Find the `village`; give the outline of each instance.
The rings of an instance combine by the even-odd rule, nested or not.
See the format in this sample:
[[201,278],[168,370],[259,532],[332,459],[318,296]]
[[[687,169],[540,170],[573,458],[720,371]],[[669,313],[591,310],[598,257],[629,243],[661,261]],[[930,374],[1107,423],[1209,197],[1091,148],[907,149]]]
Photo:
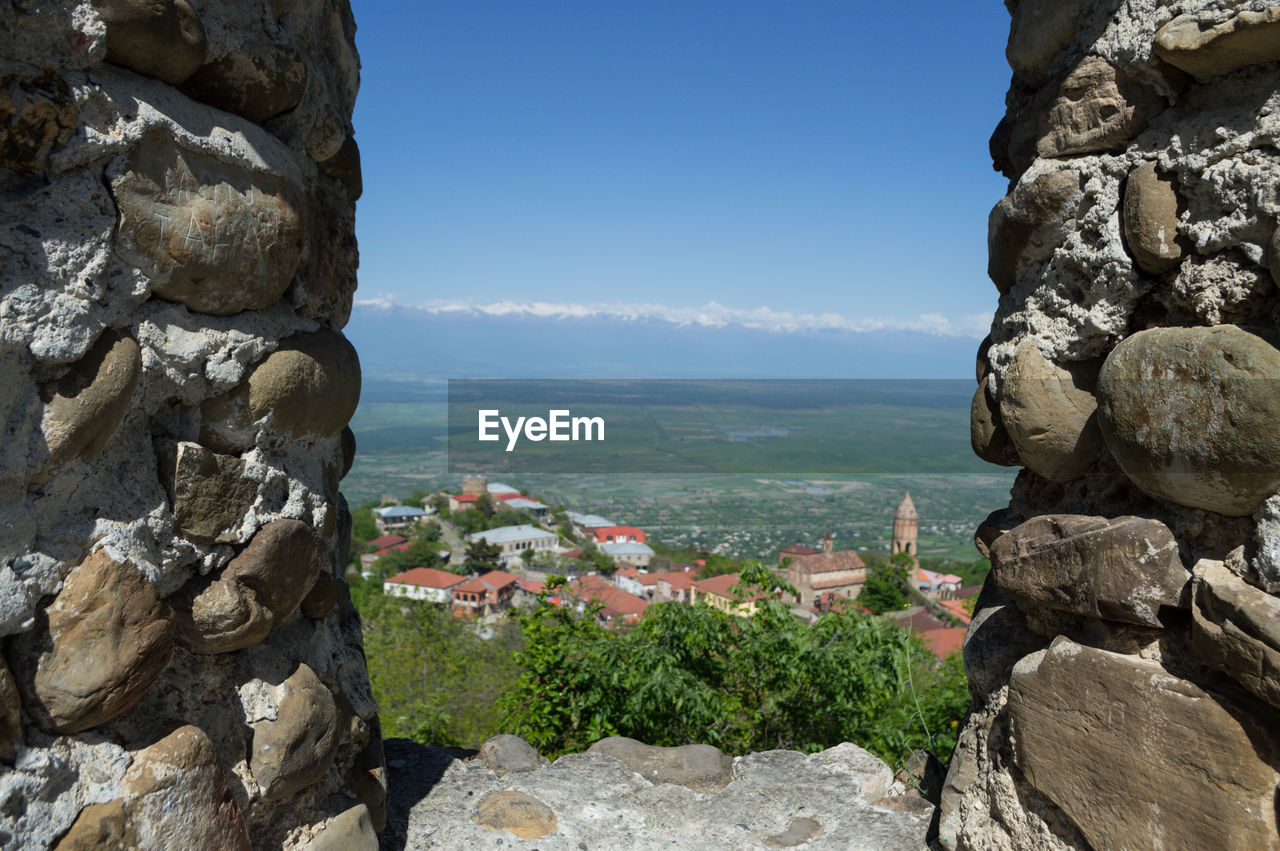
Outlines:
[[[385,595],[448,607],[456,617],[492,622],[514,607],[533,607],[541,599],[585,613],[590,609],[603,627],[623,628],[638,622],[652,604],[667,602],[706,605],[737,616],[752,617],[762,599],[773,595],[801,621],[812,623],[824,613],[844,606],[875,614],[857,601],[872,572],[858,551],[836,549],[834,537],[826,531],[812,547],[801,542],[779,549],[771,569],[796,592],[744,590],[735,563],[716,554],[681,564],[655,551],[642,528],[616,523],[617,519],[552,507],[512,486],[466,475],[459,493],[435,493],[422,498],[421,505],[387,504],[371,509],[377,534],[360,548],[359,569],[365,580],[380,580]],[[901,607],[881,614],[919,636],[939,659],[959,650],[980,585],[962,585],[962,577],[921,569],[917,545],[919,515],[910,494],[905,494],[895,512],[889,557],[906,568]],[[525,521],[467,532],[473,526],[516,519]],[[423,564],[402,564],[411,552]],[[388,576],[387,563],[401,569]]]

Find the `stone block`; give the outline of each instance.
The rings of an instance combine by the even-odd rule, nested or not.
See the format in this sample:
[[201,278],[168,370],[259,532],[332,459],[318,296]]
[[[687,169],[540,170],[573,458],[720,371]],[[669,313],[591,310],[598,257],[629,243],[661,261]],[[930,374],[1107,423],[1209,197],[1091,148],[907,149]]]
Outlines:
[[473,820],[483,827],[508,831],[526,840],[536,839],[557,832],[556,814],[541,801],[529,794],[516,791],[497,791],[486,794],[479,802]]
[[1061,366],[1048,361],[1041,353],[1036,341],[1028,340],[1019,347],[1006,371],[1000,390],[1000,408],[1001,420],[1024,466],[1050,481],[1064,482],[1079,478],[1097,458],[1103,447],[1096,416],[1096,401],[1092,392],[1097,369],[1095,363],[1077,363]]
[[1178,211],[1178,197],[1172,180],[1158,173],[1154,162],[1147,162],[1132,171],[1126,181],[1123,198],[1123,226],[1126,244],[1140,269],[1150,274],[1160,274],[1178,266],[1184,250],[1177,241]]
[[1157,30],[1154,44],[1155,52],[1168,63],[1199,78],[1205,78],[1232,72],[1255,64],[1280,60],[1280,6],[1262,9],[1241,11],[1220,23],[1206,26],[1193,14],[1180,15]]
[[207,46],[206,34],[199,16],[188,0],[94,0],[94,7],[107,25],[107,61],[143,75],[156,78],[172,85],[179,85],[198,69],[205,57]]
[[1237,851],[1280,847],[1273,802],[1278,776],[1254,742],[1264,731],[1248,724],[1246,713],[1190,682],[1172,675],[1156,662],[1097,650],[1059,638],[1046,650],[1027,658],[1014,669],[1007,701],[1016,763],[1029,784],[1057,804],[1095,848],[1211,848]]
[[1187,609],[1190,574],[1181,562],[1178,545],[1170,530],[1159,521],[1135,517],[1112,518],[1071,515],[1041,515],[1021,524],[997,540],[991,548],[992,576],[1000,592],[1024,609],[1046,608],[1116,622],[1151,627],[1162,627],[1162,609]]
[[279,175],[253,171],[202,152],[188,150],[169,137],[153,132],[135,147],[111,186],[119,211],[118,255],[150,277],[153,294],[198,312],[220,315],[267,308],[281,297],[293,279],[302,253],[304,233],[303,195],[289,180]]
[[1196,565],[1195,572],[1192,641],[1201,661],[1232,678],[1253,694],[1274,707],[1280,707],[1280,599],[1248,584],[1220,563],[1206,560]]
[[280,800],[292,796],[321,778],[331,765],[339,745],[337,708],[331,694],[308,665],[300,664],[295,672],[281,684],[276,720],[263,720],[254,725],[249,768],[265,799]]
[[1209,328],[1156,328],[1138,332],[1122,341],[1107,358],[1099,374],[1097,388],[1099,424],[1108,449],[1134,484],[1156,499],[1233,516],[1251,515],[1280,483],[1280,352],[1266,339],[1237,326],[1218,326]]
[[10,648],[10,661],[24,697],[24,706],[39,724],[54,733],[72,734],[99,725],[132,707],[168,665],[172,651],[174,627],[171,611],[158,598],[150,582],[133,565],[119,562],[100,549],[69,571],[57,596],[43,613],[47,628],[17,635]]
[[670,747],[651,746],[630,738],[617,736],[599,740],[588,749],[588,753],[596,753],[617,758],[653,784],[670,783],[683,786],[701,792],[709,792],[721,789],[733,778],[733,759],[714,746],[698,744]]
[[38,484],[48,480],[76,457],[89,462],[101,454],[124,416],[141,374],[140,348],[133,339],[116,331],[109,330],[104,332],[84,357],[73,365],[52,391],[47,399],[40,427],[48,450],[48,456],[35,480]]

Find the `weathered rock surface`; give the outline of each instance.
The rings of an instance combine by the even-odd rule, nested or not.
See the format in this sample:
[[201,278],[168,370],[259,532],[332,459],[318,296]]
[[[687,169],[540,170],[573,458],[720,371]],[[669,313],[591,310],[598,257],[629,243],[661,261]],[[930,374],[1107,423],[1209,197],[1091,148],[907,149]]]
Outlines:
[[183,90],[197,99],[257,122],[262,122],[298,105],[305,91],[307,71],[302,58],[295,49],[284,45],[258,41],[244,45],[205,64],[184,83]]
[[1160,274],[1177,266],[1183,254],[1182,247],[1177,243],[1178,199],[1172,180],[1158,173],[1154,162],[1146,162],[1130,173],[1125,186],[1123,202],[1123,220],[1126,243],[1139,268],[1151,274]]
[[351,418],[359,398],[360,388],[359,361],[353,348],[340,333],[319,331],[311,334],[298,334],[284,341],[278,349],[257,365],[242,384],[230,393],[206,402],[202,409],[207,433],[214,439],[233,442],[255,423],[269,417],[269,426],[278,434],[300,437],[337,435]]
[[537,839],[555,832],[557,828],[555,813],[541,801],[529,794],[517,791],[495,791],[487,794],[479,801],[473,820],[482,827],[507,831],[525,839]]
[[1168,527],[1158,521],[1134,517],[1109,518],[1071,515],[1041,515],[1011,530],[995,542],[991,549],[994,582],[1001,592],[1024,608],[1046,608],[1142,626],[1160,627],[1162,608],[1188,608],[1187,591],[1190,575],[1181,562],[1177,542]]
[[988,275],[1001,293],[1007,293],[1016,285],[1020,271],[1031,263],[1046,260],[1065,239],[1075,206],[1072,201],[1080,197],[1080,175],[1072,170],[1045,171],[1029,181],[1020,182],[1011,193],[1001,200],[991,212],[988,222]]
[[610,737],[595,742],[587,752],[611,756],[620,760],[651,783],[672,783],[684,786],[698,792],[717,791],[729,783],[733,775],[733,759],[711,745],[686,745],[678,747],[656,747],[625,737]]
[[[175,601],[178,641],[195,653],[225,653],[255,645],[294,612],[311,591],[320,571],[318,542],[311,528],[299,520],[279,520],[262,527],[241,554],[232,559],[217,580],[202,586],[198,585]],[[337,600],[335,587],[328,605],[331,610]]]
[[1156,662],[1095,650],[1059,637],[1047,651],[1030,656],[1016,667],[1010,685],[1009,710],[1017,764],[1031,784],[1064,810],[1094,847],[1168,847],[1253,849],[1278,847],[1273,799],[1278,776],[1256,750],[1254,739],[1261,731],[1241,724],[1240,713],[1191,683],[1171,675]]
[[477,757],[491,770],[500,775],[516,772],[533,771],[548,763],[533,747],[520,737],[509,734],[500,734],[490,738],[481,745]]
[[379,846],[377,834],[367,808],[362,804],[345,811],[326,822],[318,832],[303,847],[308,851],[377,851]]
[[94,0],[94,6],[107,24],[107,61],[174,85],[180,84],[198,68],[204,60],[207,43],[205,31],[198,14],[187,0]]
[[[360,69],[348,0],[77,0],[0,4],[0,357],[0,847],[191,847],[292,848],[358,819],[342,814],[362,803],[365,845],[386,811],[386,777],[375,747],[376,707],[368,684],[359,623],[342,580],[351,516],[338,489],[341,430],[358,391],[317,387],[314,410],[291,412],[307,425],[348,409],[324,435],[277,433],[266,415],[224,445],[200,442],[203,405],[237,388],[284,341],[342,326],[351,310],[357,262],[353,198],[359,177],[351,122]],[[342,706],[333,736],[292,727],[283,683],[301,664],[308,666]],[[249,742],[276,723],[280,741],[312,754],[254,761]],[[186,757],[169,747],[175,734],[194,743]]]
[[555,831],[526,844],[550,851],[579,851],[580,847],[639,849],[735,849],[753,847],[789,847],[768,844],[810,833],[809,821],[821,828],[802,847],[820,849],[916,849],[924,847],[931,812],[898,812],[871,804],[883,797],[893,775],[887,766],[849,743],[815,755],[778,751],[733,759],[733,780],[721,790],[702,794],[673,783],[650,783],[617,759],[598,753],[570,754],[536,770],[498,775],[466,751],[426,748],[405,740],[387,741],[390,771],[391,807],[384,843],[409,847],[495,847],[494,832],[471,821],[478,803],[494,792],[522,793],[536,799],[555,816]]
[[342,183],[348,194],[348,198],[354,202],[360,198],[363,190],[361,161],[358,144],[353,136],[349,136],[335,155],[319,164],[320,171]]
[[198,851],[249,850],[249,835],[240,811],[230,793],[214,744],[200,728],[186,724],[137,754],[124,779],[125,786],[135,798],[127,806],[129,827],[142,847],[161,847],[182,836],[184,847]]
[[245,477],[245,461],[233,456],[221,455],[192,442],[177,443],[174,457],[172,493],[175,525],[180,532],[194,540],[206,542],[232,542],[238,540],[238,531],[243,519],[257,496],[257,483]]
[[222,578],[191,594],[189,601],[181,595],[172,602],[175,612],[176,638],[179,643],[194,653],[209,654],[231,652],[252,646],[263,640],[269,634],[275,623],[274,613],[259,599],[255,591],[232,578]]
[[184,147],[158,134],[151,134],[134,151],[111,187],[120,212],[118,253],[149,276],[155,294],[199,312],[221,315],[265,308],[276,302],[288,287],[301,257],[304,222],[301,191],[280,175],[252,171]]
[[1063,482],[1080,477],[1097,457],[1103,446],[1096,419],[1096,401],[1092,392],[1095,368],[1092,364],[1072,364],[1070,369],[1052,363],[1045,359],[1034,340],[1020,346],[1006,371],[1000,393],[1000,409],[1001,419],[1023,465],[1050,481]]
[[55,73],[46,73],[27,79],[10,80],[4,90],[0,91],[0,167],[22,173],[42,173],[47,170],[50,154],[70,137],[77,123],[78,108],[64,80]]
[[338,602],[340,593],[337,582],[328,574],[322,571],[316,576],[315,582],[302,601],[299,607],[305,617],[315,620],[324,618],[334,609]]
[[304,664],[280,686],[281,695],[275,719],[262,721],[254,725],[250,769],[265,798],[278,800],[290,796],[319,779],[328,769],[339,745],[337,711],[332,695],[311,669]]
[[387,767],[385,759],[380,724],[375,717],[370,725],[373,729],[367,744],[357,756],[346,776],[345,788],[354,794],[367,809],[368,817],[374,831],[382,831],[386,826],[389,790],[387,784]]
[[17,747],[21,745],[24,740],[21,715],[21,698],[16,684],[6,663],[0,657],[0,760],[7,760],[13,757]]
[[24,633],[13,643],[9,656],[15,675],[24,691],[24,706],[41,725],[56,733],[75,733],[103,723],[131,707],[167,666],[172,650],[174,628],[170,611],[158,598],[153,587],[138,570],[99,549],[69,572],[58,595],[44,613],[47,623],[44,633]]
[[128,821],[123,800],[117,799],[106,803],[87,805],[78,815],[69,830],[56,844],[54,851],[114,851],[137,847],[137,840]]
[[107,330],[83,358],[59,381],[46,404],[41,426],[49,456],[35,482],[46,481],[75,457],[89,462],[101,454],[127,410],[141,373],[141,364],[138,344],[132,338]]
[[244,551],[229,562],[223,575],[236,580],[254,590],[261,601],[273,614],[277,622],[282,621],[295,611],[312,587],[320,570],[318,543],[315,534],[307,524],[298,520],[284,519],[267,524],[256,533]]
[[983,381],[976,390],[971,405],[970,431],[972,449],[978,457],[990,463],[1005,466],[1017,466],[1019,462],[1016,449],[1001,421],[999,405],[989,396],[988,381]]
[[1280,707],[1280,599],[1248,584],[1218,562],[1202,561],[1196,566],[1194,616],[1192,635],[1194,644],[1202,659],[1272,706]]
[[980,523],[974,533],[974,541],[975,547],[984,558],[990,558],[990,549],[998,539],[1020,523],[1009,509],[997,509]]
[[1001,294],[979,364],[978,383],[989,382],[971,408],[971,436],[978,456],[1000,461],[998,430],[1003,425],[1025,470],[1012,484],[1009,506],[980,524],[974,543],[994,563],[967,633],[964,654],[972,699],[940,798],[937,841],[947,849],[1277,847],[1273,731],[1280,727],[1280,611],[1280,407],[1280,338],[1271,333],[1280,314],[1280,231],[1271,188],[1280,184],[1280,65],[1280,9],[1263,0],[1171,4],[1130,0],[1005,0],[1012,18],[1006,54],[1014,73],[990,147],[994,167],[1014,183],[989,217],[989,273]]
[[1028,629],[1025,615],[1017,605],[1000,593],[993,576],[989,574],[975,606],[975,613],[966,632],[962,652],[970,691],[976,701],[983,703],[1007,682],[1014,665],[1023,657],[1044,647],[1047,640]]
[[1014,7],[1009,38],[1005,54],[1016,75],[1027,83],[1038,84],[1043,81],[1050,66],[1062,51],[1071,44],[1076,35],[1084,4],[1078,0],[1022,0]]
[[1232,72],[1253,64],[1280,60],[1280,8],[1270,7],[1263,9],[1242,11],[1219,23],[1207,27],[1194,15],[1180,15],[1160,28],[1156,34],[1154,46],[1159,56],[1172,65],[1197,77],[1207,77]]
[[1018,171],[1026,168],[1036,157],[1060,158],[1075,154],[1085,154],[1121,150],[1144,129],[1152,116],[1162,108],[1163,100],[1153,91],[1099,56],[1088,56],[1056,81],[1045,86],[1030,103],[1026,114],[1017,118],[1012,127],[1010,139],[1010,157]]
[[787,848],[803,845],[813,838],[821,835],[823,831],[820,823],[812,819],[806,818],[798,818],[792,820],[787,829],[778,835],[766,838],[763,844],[770,848]]
[[1250,515],[1280,483],[1280,393],[1280,352],[1263,338],[1233,325],[1210,328],[1160,328],[1139,332],[1120,343],[1104,363],[1097,383],[1099,423],[1108,448],[1128,476],[1138,487],[1155,498],[1230,515]]

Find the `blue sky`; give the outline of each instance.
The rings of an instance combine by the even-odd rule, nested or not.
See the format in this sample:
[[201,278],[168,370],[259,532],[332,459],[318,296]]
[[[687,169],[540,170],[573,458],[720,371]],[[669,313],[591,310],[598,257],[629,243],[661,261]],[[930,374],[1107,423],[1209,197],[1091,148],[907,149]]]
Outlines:
[[530,318],[565,316],[637,317],[696,324],[737,323],[788,334],[816,330],[858,333],[885,327],[980,338],[997,296],[986,274],[986,216],[1006,185],[990,167],[986,140],[1002,113],[1009,72],[1003,58],[1009,16],[998,1],[897,3],[668,0],[386,2],[353,0],[363,71],[354,122],[363,157],[364,193],[356,211],[361,260],[359,299]]

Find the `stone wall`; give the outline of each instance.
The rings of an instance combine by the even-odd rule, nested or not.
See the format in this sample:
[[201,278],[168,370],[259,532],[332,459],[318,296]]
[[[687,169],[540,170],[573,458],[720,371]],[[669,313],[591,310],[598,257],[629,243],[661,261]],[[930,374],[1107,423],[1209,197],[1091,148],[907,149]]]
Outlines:
[[990,275],[1000,295],[991,334],[979,351],[971,430],[976,453],[994,463],[1021,467],[1008,507],[990,516],[975,538],[994,565],[964,646],[973,700],[942,799],[941,840],[949,848],[1275,848],[1280,714],[1280,597],[1280,292],[1280,7],[1257,0],[1166,2],[1145,0],[1006,0],[1013,17],[1006,55],[1014,71],[1004,118],[990,140],[992,157],[1011,185],[989,218]]
[[337,489],[355,450],[347,425],[360,393],[359,361],[340,331],[350,312],[357,261],[353,224],[361,174],[349,120],[360,77],[347,0],[9,0],[0,4],[0,707],[0,848],[145,847],[225,848],[367,843],[385,811],[385,769],[357,620],[339,574],[351,519]]

